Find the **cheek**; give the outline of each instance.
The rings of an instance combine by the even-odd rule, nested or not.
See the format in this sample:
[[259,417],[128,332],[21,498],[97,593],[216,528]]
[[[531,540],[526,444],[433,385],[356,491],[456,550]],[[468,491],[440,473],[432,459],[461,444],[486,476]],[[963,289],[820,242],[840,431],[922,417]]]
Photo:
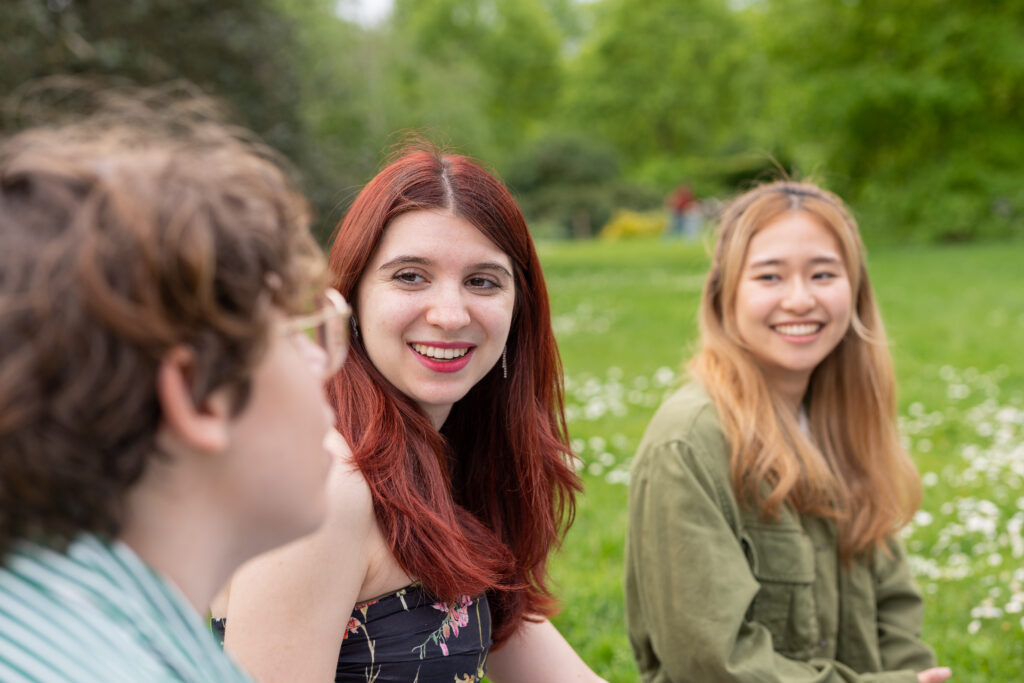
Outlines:
[[770,313],[775,304],[774,298],[770,293],[766,292],[761,288],[748,286],[742,286],[737,290],[736,309],[737,324],[741,326],[745,323],[759,322]]
[[855,305],[849,285],[835,288],[835,291],[830,292],[829,307],[834,318],[839,321],[845,321],[844,328],[848,326],[851,320]]
[[488,328],[490,329],[492,334],[499,337],[503,340],[508,336],[511,326],[515,305],[514,299],[510,297],[506,300],[496,301],[494,306],[489,306],[484,313]]
[[371,290],[359,296],[357,300],[358,310],[357,319],[361,334],[365,340],[368,336],[379,341],[383,337],[398,334],[406,320],[410,316],[408,303],[400,298],[392,296],[385,292]]
[[259,436],[260,443],[302,443],[303,439],[316,438],[327,430],[328,422],[324,412],[325,396],[322,383],[304,350],[281,336],[254,376],[249,401],[239,419],[240,430]]

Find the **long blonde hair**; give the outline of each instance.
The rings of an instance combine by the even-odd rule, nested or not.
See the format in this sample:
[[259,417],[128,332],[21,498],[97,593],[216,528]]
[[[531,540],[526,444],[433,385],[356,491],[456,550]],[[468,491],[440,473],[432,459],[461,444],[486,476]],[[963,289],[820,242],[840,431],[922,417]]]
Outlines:
[[[701,348],[689,364],[690,373],[706,387],[719,412],[731,450],[732,489],[743,504],[755,506],[766,519],[776,518],[781,507],[787,504],[800,513],[835,519],[839,527],[839,550],[844,560],[869,551],[908,522],[920,503],[920,482],[914,465],[901,446],[896,424],[895,380],[882,321],[868,278],[863,245],[854,219],[840,198],[811,184],[780,181],[754,188],[737,198],[722,215],[712,264],[702,297],[700,313]],[[753,355],[738,333],[735,314],[737,290],[751,239],[758,231],[789,212],[801,212],[813,218],[832,233],[838,242],[851,287],[853,311],[850,327],[838,345],[812,372],[804,403],[809,417],[810,439],[800,428],[795,415],[774,395]]]

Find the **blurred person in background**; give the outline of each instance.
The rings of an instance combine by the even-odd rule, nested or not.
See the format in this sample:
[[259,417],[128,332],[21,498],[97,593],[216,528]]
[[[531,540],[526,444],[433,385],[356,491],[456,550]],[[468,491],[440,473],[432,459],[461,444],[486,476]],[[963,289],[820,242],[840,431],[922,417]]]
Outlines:
[[735,200],[723,215],[701,305],[701,348],[689,364],[692,380],[658,408],[639,447],[631,472],[625,593],[629,636],[643,681],[709,683],[940,683],[951,675],[949,669],[936,667],[934,653],[921,641],[922,603],[897,532],[910,520],[920,501],[920,485],[914,465],[901,446],[897,430],[894,376],[883,325],[868,278],[863,247],[854,219],[840,198],[809,183],[777,182],[752,189]]
[[411,149],[384,168],[361,192],[338,229],[329,258],[336,286],[354,305],[352,358],[330,385],[340,430],[352,446],[363,481],[332,490],[332,495],[362,500],[359,514],[332,514],[322,530],[308,539],[246,565],[233,579],[227,603],[214,607],[215,625],[226,628],[226,647],[265,681],[477,681],[485,675],[496,683],[599,680],[547,619],[557,607],[548,585],[547,559],[570,521],[580,487],[566,433],[560,363],[551,324],[548,297],[538,258],[524,218],[504,185],[473,161],[433,149]]
[[249,681],[221,650],[199,616],[236,567],[251,557],[316,530],[326,515],[326,482],[347,450],[333,426],[323,382],[339,367],[347,351],[347,307],[340,295],[327,289],[323,258],[309,233],[307,204],[268,154],[239,131],[211,121],[189,120],[189,107],[127,99],[131,105],[76,122],[24,130],[0,147],[0,520],[0,681]]
[[703,211],[701,203],[689,186],[684,184],[677,187],[668,198],[667,202],[671,215],[668,236],[675,239],[694,240],[698,237],[703,219]]

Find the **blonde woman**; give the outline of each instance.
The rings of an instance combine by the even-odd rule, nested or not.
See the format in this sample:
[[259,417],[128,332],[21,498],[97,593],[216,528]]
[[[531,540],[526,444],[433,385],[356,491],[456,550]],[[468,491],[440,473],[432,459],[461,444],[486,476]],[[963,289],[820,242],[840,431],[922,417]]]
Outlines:
[[635,459],[630,488],[626,591],[628,632],[644,681],[675,681],[940,683],[950,676],[949,669],[936,667],[934,653],[920,640],[921,602],[896,533],[910,518],[921,499],[916,469],[900,445],[896,428],[894,379],[883,326],[866,271],[863,246],[853,217],[839,198],[811,184],[776,181],[742,194],[724,213],[701,305],[701,346],[689,365],[692,381],[669,398],[653,417]]

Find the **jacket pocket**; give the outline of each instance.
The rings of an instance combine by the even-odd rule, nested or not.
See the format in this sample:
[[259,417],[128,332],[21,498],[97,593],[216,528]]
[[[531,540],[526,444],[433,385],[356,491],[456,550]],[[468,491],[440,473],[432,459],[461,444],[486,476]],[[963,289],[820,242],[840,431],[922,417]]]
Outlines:
[[746,529],[753,551],[752,570],[760,585],[749,614],[751,620],[760,623],[770,630],[775,651],[796,659],[806,659],[812,656],[819,639],[819,629],[814,592],[815,566],[814,548],[810,538],[798,527],[749,525]]

